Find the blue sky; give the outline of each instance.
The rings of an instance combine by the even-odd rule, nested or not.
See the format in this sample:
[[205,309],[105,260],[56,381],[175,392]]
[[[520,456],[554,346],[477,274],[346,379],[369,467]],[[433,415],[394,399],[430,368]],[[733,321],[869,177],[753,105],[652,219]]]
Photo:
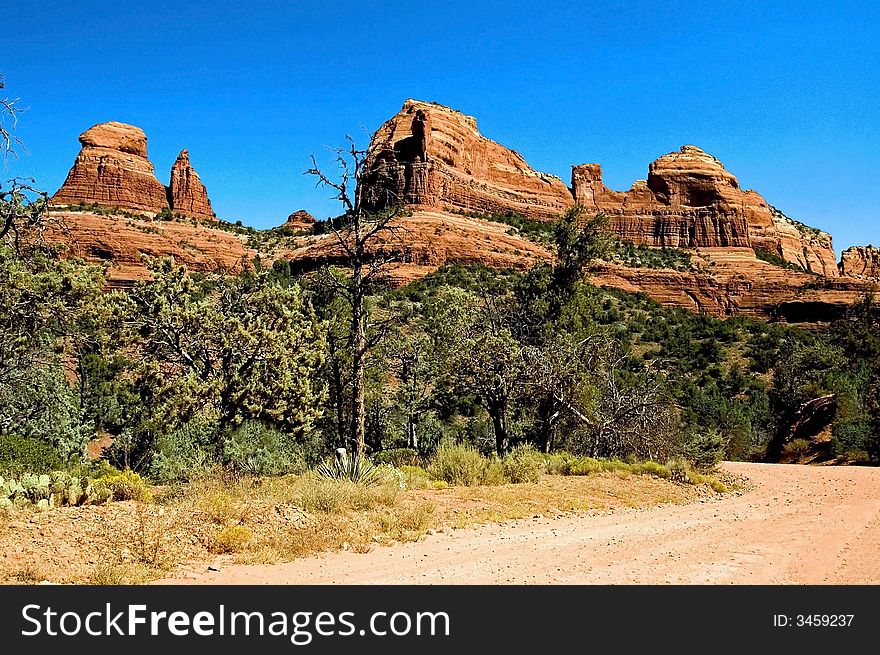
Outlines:
[[5,176],[30,176],[50,192],[59,188],[78,150],[77,136],[94,123],[116,120],[141,126],[148,135],[149,154],[163,183],[179,150],[186,146],[220,217],[263,228],[279,224],[293,211],[304,207],[321,219],[338,211],[335,203],[304,174],[311,153],[328,160],[325,146],[340,145],[347,133],[362,141],[410,97],[439,102],[477,117],[481,133],[522,153],[534,168],[569,179],[572,163],[601,162],[608,187],[624,190],[647,173],[648,162],[689,142],[717,156],[742,182],[794,218],[833,233],[836,251],[853,244],[880,243],[880,6],[866,2],[608,2],[334,2],[46,2],[15,2],[13,27],[0,33],[5,92],[30,107],[17,128],[31,154],[10,163]]

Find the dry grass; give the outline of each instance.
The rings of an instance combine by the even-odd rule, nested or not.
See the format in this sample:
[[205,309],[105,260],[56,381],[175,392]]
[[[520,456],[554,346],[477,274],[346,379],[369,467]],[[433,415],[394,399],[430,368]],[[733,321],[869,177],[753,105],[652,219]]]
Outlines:
[[133,585],[144,584],[163,576],[164,570],[148,566],[141,563],[131,562],[117,562],[113,563],[106,563],[98,565],[84,581],[84,584],[105,586],[122,585]]
[[475,523],[501,522],[507,520],[527,518],[537,515],[550,515],[569,512],[607,511],[612,509],[649,507],[669,503],[683,503],[694,499],[700,492],[691,486],[677,485],[650,476],[636,476],[627,471],[620,470],[587,476],[542,476],[538,483],[511,484],[491,487],[457,487],[441,491],[421,492],[438,506],[439,527],[467,527]]
[[9,572],[7,576],[8,580],[17,584],[35,584],[43,581],[49,579],[49,576],[38,563],[32,562],[26,562],[17,568]]
[[[406,475],[407,489],[391,482],[368,486],[326,479],[313,474],[275,478],[206,479],[164,492],[155,503],[119,502],[97,507],[58,508],[35,516],[36,523],[21,516],[6,529],[0,520],[0,548],[16,554],[0,567],[0,580],[30,583],[46,580],[98,584],[138,584],[161,576],[176,564],[211,561],[218,553],[238,563],[273,563],[333,550],[367,552],[377,545],[418,540],[430,528],[439,529],[570,512],[588,512],[686,502],[712,492],[705,486],[679,484],[650,475],[637,475],[622,469],[577,476],[541,475],[537,483],[439,488],[415,468]],[[45,564],[50,576],[35,566]],[[40,541],[31,539],[39,531]]]
[[[429,528],[433,505],[404,492],[394,481],[373,485],[360,485],[342,480],[331,480],[312,474],[271,479],[205,480],[189,486],[168,502],[213,527],[209,548],[214,553],[235,553],[235,561],[249,563],[270,563],[333,550],[369,551],[375,544],[416,540]],[[266,521],[266,517],[292,512],[298,513],[291,522]]]

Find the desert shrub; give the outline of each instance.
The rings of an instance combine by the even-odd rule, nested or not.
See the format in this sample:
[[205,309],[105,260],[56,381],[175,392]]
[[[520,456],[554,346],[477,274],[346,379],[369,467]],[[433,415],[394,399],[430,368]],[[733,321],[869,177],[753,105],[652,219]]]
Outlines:
[[569,475],[587,475],[599,473],[606,469],[603,466],[602,462],[592,457],[580,457],[572,461],[569,467]]
[[56,449],[63,459],[82,457],[85,452],[85,445],[91,434],[88,426],[81,424],[80,415],[79,394],[65,380],[63,369],[59,366],[33,366],[14,382],[0,385],[0,426],[5,434],[13,434],[46,442]]
[[689,462],[682,458],[673,458],[667,462],[666,467],[670,473],[669,478],[673,481],[685,484],[698,485],[705,484],[718,493],[725,493],[729,491],[728,487],[724,483],[713,477],[693,470]]
[[403,475],[404,483],[406,488],[417,489],[425,489],[433,487],[431,477],[424,468],[417,466],[401,465],[399,469]]
[[501,459],[494,457],[484,458],[482,470],[477,484],[489,486],[496,486],[505,484],[510,481],[506,474],[504,463]]
[[834,453],[840,455],[845,454],[850,451],[860,451],[866,454],[876,442],[870,422],[863,420],[849,420],[837,422],[832,429]]
[[14,435],[0,435],[0,473],[11,476],[19,475],[25,473],[35,473],[40,474],[62,468],[62,458],[56,449],[46,442],[39,439],[22,437]]
[[689,483],[690,479],[689,475],[690,471],[690,467],[686,460],[682,458],[673,458],[668,461],[666,465],[670,473],[670,479],[673,481],[683,483]]
[[647,461],[631,465],[632,472],[639,475],[651,475],[665,479],[669,479],[671,476],[671,472],[667,466],[651,461]]
[[559,452],[557,453],[549,453],[543,455],[543,462],[545,470],[548,474],[555,475],[570,475],[571,467],[577,458],[566,452]]
[[848,449],[841,454],[851,463],[856,464],[861,464],[870,462],[872,457],[866,452],[859,449]]
[[723,458],[726,445],[722,434],[717,430],[709,430],[696,435],[686,444],[684,455],[697,471],[713,471]]
[[103,476],[93,481],[93,486],[98,489],[103,487],[109,490],[113,500],[134,500],[144,502],[151,502],[152,496],[148,486],[140,475],[130,470],[123,471]]
[[795,439],[783,445],[783,450],[784,454],[790,457],[797,458],[805,456],[809,452],[810,446],[810,442],[805,439]]
[[464,445],[442,444],[436,451],[427,469],[432,478],[444,481],[451,485],[468,486],[474,486],[480,484],[486,464],[486,459],[475,449]]
[[400,489],[396,483],[385,480],[382,484],[368,485],[358,484],[349,480],[327,478],[315,473],[310,473],[303,476],[297,482],[296,504],[305,511],[329,514],[372,509],[376,507],[389,507],[395,505]]
[[373,454],[372,459],[378,464],[388,464],[399,468],[403,466],[411,466],[416,467],[421,465],[422,459],[418,451],[411,448],[396,448],[392,449],[387,449]]
[[280,475],[292,473],[301,473],[307,469],[305,454],[302,447],[294,441],[291,436],[256,421],[246,421],[236,429],[223,441],[223,460],[233,471],[255,475]]
[[232,525],[219,530],[214,536],[211,541],[211,551],[216,553],[225,554],[240,552],[250,542],[253,537],[253,533],[248,527],[240,525]]
[[505,475],[512,483],[531,482],[537,482],[544,469],[543,456],[531,446],[526,444],[521,444],[505,455],[502,461]]
[[150,477],[160,483],[187,482],[202,477],[210,473],[216,464],[216,457],[212,455],[212,449],[210,445],[214,439],[215,426],[208,422],[192,421],[181,428],[169,434],[161,436],[156,442],[156,450],[150,469]]

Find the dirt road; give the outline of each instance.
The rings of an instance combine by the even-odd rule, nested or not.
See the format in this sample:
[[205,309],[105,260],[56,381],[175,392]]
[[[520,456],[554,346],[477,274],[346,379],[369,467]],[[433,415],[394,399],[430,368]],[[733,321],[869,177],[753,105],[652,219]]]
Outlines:
[[174,579],[162,582],[222,584],[587,584],[591,583],[632,584],[859,584],[880,582],[880,468],[803,466],[725,463],[726,470],[749,479],[753,487],[743,494],[681,506],[667,506],[646,510],[626,510],[603,516],[565,516],[557,519],[540,518],[435,534],[420,542],[379,548],[365,554],[341,552],[275,565],[221,565],[219,571],[207,571],[205,566],[178,569]]

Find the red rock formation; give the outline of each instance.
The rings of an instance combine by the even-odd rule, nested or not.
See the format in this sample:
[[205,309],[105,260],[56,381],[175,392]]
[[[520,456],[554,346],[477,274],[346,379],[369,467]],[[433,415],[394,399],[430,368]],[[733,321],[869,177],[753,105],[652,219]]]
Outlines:
[[317,221],[310,213],[305,210],[299,210],[289,215],[284,225],[284,227],[294,231],[309,230]]
[[788,270],[758,259],[751,248],[707,248],[697,250],[694,256],[699,265],[698,270],[685,272],[666,269],[632,268],[604,262],[590,270],[589,277],[597,286],[607,286],[631,292],[643,292],[665,305],[676,306],[720,317],[742,315],[795,323],[823,323],[842,316],[844,310],[864,292],[865,283],[859,280],[844,278],[826,278],[813,274]]
[[604,186],[600,164],[584,164],[572,168],[572,191],[577,202],[611,215],[613,229],[620,238],[653,246],[694,247],[755,247],[770,251],[813,272],[832,277],[838,275],[830,235],[796,222],[769,205],[756,191],[742,191],[736,178],[714,157],[697,147],[685,145],[679,151],[664,155],[650,164],[647,180],[638,180],[628,192],[611,191]]
[[532,170],[519,154],[480,135],[474,118],[437,104],[407,100],[400,112],[378,130],[370,146],[362,182],[367,206],[374,209],[394,204],[415,205],[436,210],[482,213],[517,213],[536,220],[554,220],[577,202],[611,215],[613,228],[620,238],[653,246],[693,247],[754,247],[768,250],[811,271],[833,278],[838,274],[830,236],[791,220],[770,206],[758,193],[741,189],[738,180],[715,158],[695,146],[685,146],[650,163],[647,180],[637,180],[627,193],[606,189],[599,164],[573,166],[570,190],[556,177]]
[[94,204],[155,213],[169,207],[165,187],[155,178],[153,165],[147,158],[147,140],[143,131],[136,127],[116,122],[97,124],[79,136],[82,148],[65,182],[50,201],[57,205]]
[[[518,235],[514,229],[504,224],[486,221],[446,212],[427,210],[418,210],[392,220],[393,232],[381,232],[368,244],[371,253],[395,254],[395,262],[387,267],[389,276],[398,283],[414,280],[447,263],[480,263],[490,267],[526,269],[537,261],[550,259],[550,252]],[[346,256],[336,237],[331,234],[312,238],[303,247],[278,253],[283,257],[300,263],[305,270],[327,263],[345,264]]]
[[108,216],[82,212],[52,211],[48,222],[49,228],[45,236],[50,243],[64,244],[70,254],[82,257],[88,261],[108,264],[107,278],[112,285],[123,286],[150,276],[141,256],[173,256],[177,262],[186,264],[190,269],[200,271],[239,271],[243,260],[250,261],[256,253],[245,245],[245,237],[218,229],[207,223],[197,224],[172,221],[141,220],[120,216]]
[[407,100],[400,112],[380,127],[370,146],[363,179],[366,206],[374,208],[395,204],[421,205],[435,209],[483,213],[516,212],[535,219],[556,219],[573,203],[571,193],[558,177],[534,171],[519,154],[484,137],[478,132],[475,118],[437,104]]
[[842,275],[873,280],[880,280],[880,248],[869,245],[867,246],[855,246],[848,248],[842,252],[839,268]]
[[172,167],[168,195],[173,212],[192,218],[216,220],[206,189],[190,162],[188,151],[183,149]]

